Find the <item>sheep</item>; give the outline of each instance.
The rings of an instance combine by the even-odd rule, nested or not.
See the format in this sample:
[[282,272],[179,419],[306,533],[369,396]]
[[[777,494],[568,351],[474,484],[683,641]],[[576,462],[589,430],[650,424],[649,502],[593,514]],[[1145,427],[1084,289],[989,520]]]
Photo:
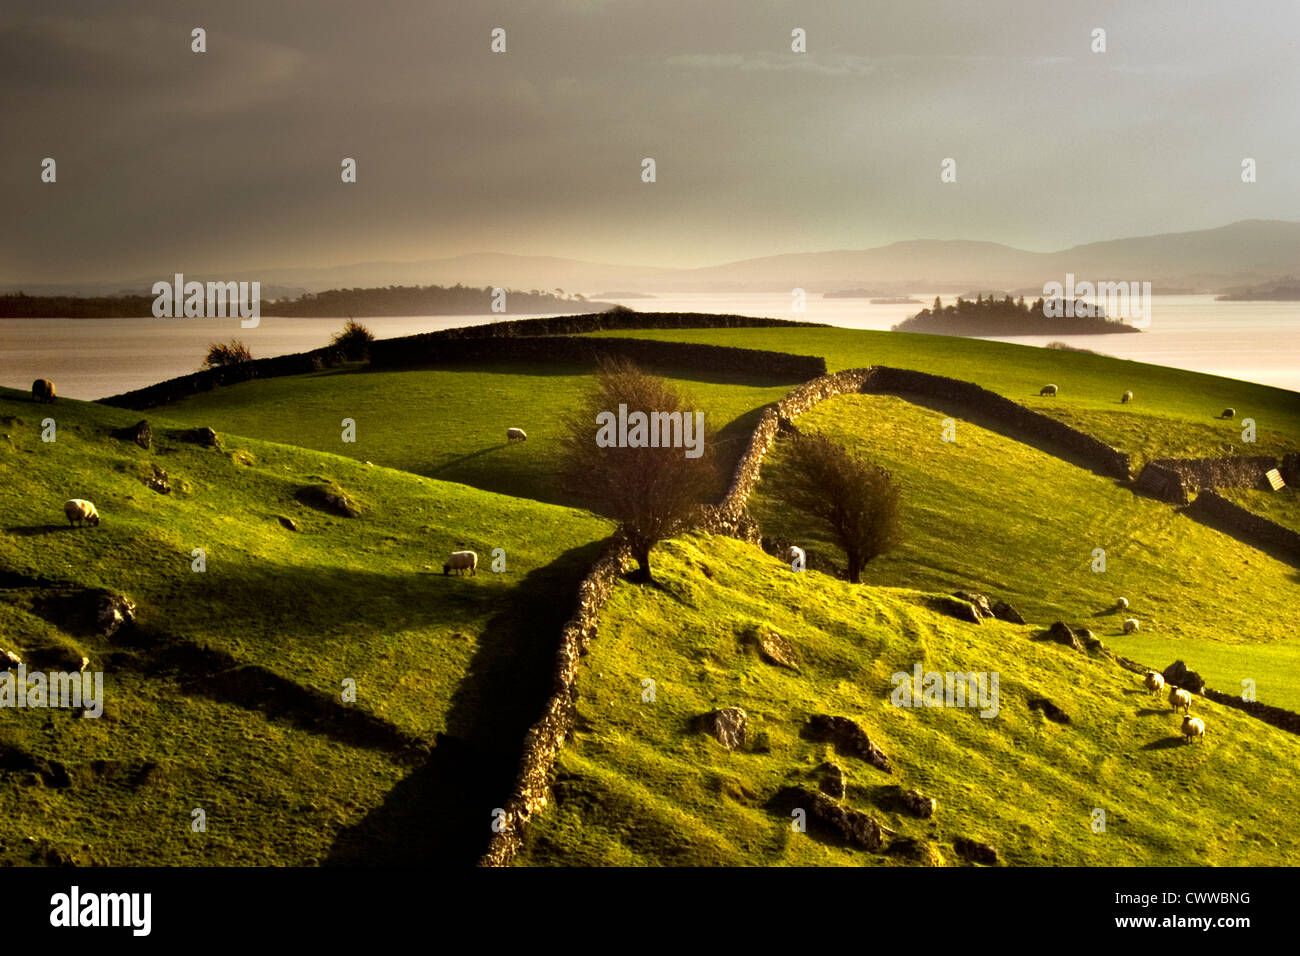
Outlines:
[[507,441],[510,442],[527,440],[527,435],[523,429],[515,427],[511,427],[507,429]]
[[1224,419],[1233,419],[1236,413],[1234,408],[1229,407],[1224,409],[1219,418]]
[[1116,607],[1121,610],[1128,609],[1129,607],[1129,602],[1126,598],[1121,596],[1117,599],[1116,603]]
[[797,546],[792,545],[786,550],[785,557],[786,562],[793,568],[797,567],[801,569],[806,567],[806,555],[804,550]]
[[1127,390],[1122,394],[1121,401],[1122,404],[1127,404],[1133,401],[1133,393],[1131,390]]
[[478,557],[475,551],[465,550],[451,553],[448,560],[442,568],[445,576],[452,570],[462,571],[469,570],[472,576],[476,575]]
[[1140,626],[1138,620],[1133,618],[1128,618],[1123,621],[1122,628],[1124,634],[1130,634],[1138,631]]
[[1160,673],[1150,670],[1146,672],[1144,683],[1149,692],[1154,696],[1158,696],[1163,689],[1165,682],[1163,677]]
[[1195,737],[1203,739],[1205,735],[1205,725],[1203,719],[1199,718],[1195,718],[1185,715],[1182,722],[1181,730],[1188,743],[1192,743]]
[[0,655],[0,669],[16,668],[22,665],[22,660],[13,652],[5,649]]
[[1185,715],[1189,713],[1191,702],[1191,694],[1186,690],[1171,686],[1168,700],[1172,709],[1176,711],[1181,706],[1184,710]]
[[83,656],[80,660],[79,672],[84,673],[89,665],[90,661],[88,657]]
[[32,399],[38,403],[51,404],[55,403],[55,387],[52,381],[45,379],[36,379],[32,385]]
[[100,524],[100,518],[94,504],[84,499],[69,499],[64,506],[64,512],[73,527],[77,526],[78,521],[96,526]]
[[1040,391],[1040,396],[1056,396],[1059,390],[1057,384],[1047,384]]

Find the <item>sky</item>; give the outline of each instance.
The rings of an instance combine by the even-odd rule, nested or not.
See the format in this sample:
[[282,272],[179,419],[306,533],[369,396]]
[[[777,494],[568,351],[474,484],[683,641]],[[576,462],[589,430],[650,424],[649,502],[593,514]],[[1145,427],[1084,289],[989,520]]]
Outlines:
[[[1285,2],[924,2],[709,0],[535,0],[501,3],[478,0],[59,2],[7,0],[0,28],[0,282],[51,282],[433,258],[490,251],[649,266],[694,267],[771,254],[865,248],[916,238],[989,240],[1040,252],[1111,238],[1208,228],[1247,218],[1300,219],[1300,58],[1295,55],[1300,3]],[[357,161],[357,183],[340,182],[344,157]],[[1256,159],[1257,183],[1241,183],[1241,162]],[[191,30],[205,29],[207,52],[192,52]],[[56,183],[40,181],[45,157],[56,160]],[[945,158],[956,160],[956,182],[939,180]],[[642,159],[655,159],[656,182],[642,182]],[[806,31],[807,53],[791,51],[794,29]],[[493,53],[491,31],[505,29],[506,52]],[[1105,29],[1106,53],[1092,52],[1095,28]]]

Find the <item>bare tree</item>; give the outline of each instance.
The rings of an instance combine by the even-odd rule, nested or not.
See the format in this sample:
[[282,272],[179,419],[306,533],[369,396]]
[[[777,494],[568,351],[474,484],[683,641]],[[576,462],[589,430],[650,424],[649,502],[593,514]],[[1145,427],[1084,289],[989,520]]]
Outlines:
[[[602,359],[591,391],[567,421],[563,443],[565,455],[562,479],[566,490],[598,511],[618,521],[639,565],[636,580],[653,581],[649,554],[654,545],[687,527],[698,514],[699,506],[719,489],[713,437],[686,398],[669,381],[646,373],[627,360]],[[637,430],[638,413],[644,416],[648,427]]]
[[774,470],[773,482],[777,496],[792,507],[817,520],[846,553],[848,560],[848,579],[858,584],[863,569],[869,561],[892,548],[900,539],[901,509],[900,493],[889,472],[877,465],[854,457],[840,444],[821,434],[804,432],[790,439],[787,467]]

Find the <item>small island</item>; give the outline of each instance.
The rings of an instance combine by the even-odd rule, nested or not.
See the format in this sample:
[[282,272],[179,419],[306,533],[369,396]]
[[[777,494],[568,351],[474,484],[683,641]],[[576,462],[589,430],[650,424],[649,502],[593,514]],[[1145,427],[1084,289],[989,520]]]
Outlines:
[[1103,334],[1141,331],[1121,321],[1106,317],[1104,307],[1079,300],[1070,308],[1057,300],[1046,302],[1041,296],[1030,305],[1022,296],[1018,301],[1007,295],[1001,299],[978,297],[973,301],[959,297],[954,304],[945,307],[937,297],[933,306],[894,326],[893,331],[960,336],[983,337],[1026,335],[1085,334]]
[[823,298],[868,298],[877,297],[883,295],[882,291],[863,288],[858,288],[821,293]]

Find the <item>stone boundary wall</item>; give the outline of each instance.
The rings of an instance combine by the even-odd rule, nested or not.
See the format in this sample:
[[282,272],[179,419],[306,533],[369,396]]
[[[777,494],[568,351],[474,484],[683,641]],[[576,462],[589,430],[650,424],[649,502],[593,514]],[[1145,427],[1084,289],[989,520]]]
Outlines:
[[1022,433],[1047,440],[1067,449],[1103,473],[1125,480],[1130,478],[1130,460],[1128,455],[1091,436],[1047,415],[1031,410],[1009,399],[969,382],[917,371],[873,366],[871,378],[864,391],[923,395],[939,399],[986,414]]
[[1254,539],[1289,555],[1300,565],[1300,533],[1254,513],[1210,490],[1203,490],[1186,509],[1187,514],[1214,526],[1226,527],[1234,536]]
[[612,539],[578,587],[576,612],[563,628],[553,670],[553,689],[540,718],[527,732],[515,785],[503,806],[503,813],[485,855],[479,861],[479,866],[508,866],[522,844],[526,826],[532,817],[546,807],[551,773],[557,756],[573,727],[577,696],[576,683],[579,661],[596,632],[599,613],[617,583],[630,550],[618,536]]
[[1264,490],[1271,488],[1264,476],[1269,469],[1277,468],[1282,472],[1286,483],[1292,484],[1300,464],[1300,454],[1287,454],[1282,460],[1269,456],[1228,456],[1216,458],[1176,459],[1167,458],[1151,459],[1136,480],[1135,488],[1148,493],[1167,503],[1186,504],[1193,499],[1198,491],[1224,487],[1250,488]]
[[684,367],[712,371],[760,374],[801,381],[825,374],[825,361],[822,357],[713,345],[627,338],[591,338],[572,336],[529,336],[512,338],[422,340],[408,344],[405,340],[386,340],[403,344],[399,347],[377,349],[372,345],[371,366],[379,368],[423,367],[464,362],[526,361],[537,363],[589,363],[605,356],[627,358],[645,367]]

